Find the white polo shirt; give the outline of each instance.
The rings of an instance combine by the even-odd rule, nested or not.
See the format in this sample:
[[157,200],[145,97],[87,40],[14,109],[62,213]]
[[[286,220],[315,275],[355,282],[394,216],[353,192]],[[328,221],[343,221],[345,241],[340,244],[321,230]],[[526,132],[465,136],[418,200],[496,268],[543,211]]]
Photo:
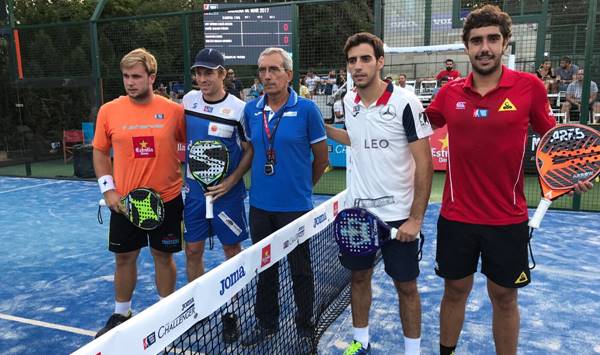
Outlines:
[[415,163],[408,144],[432,135],[432,128],[424,112],[423,106],[415,95],[407,90],[389,84],[379,99],[367,108],[356,91],[351,91],[344,97],[345,121],[351,144],[348,148],[351,153],[347,199],[348,205],[366,208],[385,221],[403,220],[409,217],[414,194],[414,183]]

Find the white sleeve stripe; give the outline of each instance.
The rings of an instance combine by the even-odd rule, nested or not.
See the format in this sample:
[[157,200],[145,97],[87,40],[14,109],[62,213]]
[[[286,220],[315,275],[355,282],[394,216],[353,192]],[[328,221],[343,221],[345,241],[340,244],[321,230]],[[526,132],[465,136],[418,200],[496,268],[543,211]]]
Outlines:
[[310,142],[311,145],[317,143],[326,139],[327,139],[327,135],[323,136],[311,141]]

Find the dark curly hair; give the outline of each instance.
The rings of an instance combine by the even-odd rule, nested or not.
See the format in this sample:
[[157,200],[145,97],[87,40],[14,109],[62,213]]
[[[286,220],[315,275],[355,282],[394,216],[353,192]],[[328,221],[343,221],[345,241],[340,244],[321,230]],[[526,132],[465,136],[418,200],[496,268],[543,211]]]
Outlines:
[[512,21],[509,15],[498,7],[497,6],[488,4],[471,12],[467,17],[464,23],[462,37],[462,39],[466,47],[468,47],[468,42],[471,29],[491,26],[498,26],[503,37],[504,41],[508,41],[512,34],[511,29]]

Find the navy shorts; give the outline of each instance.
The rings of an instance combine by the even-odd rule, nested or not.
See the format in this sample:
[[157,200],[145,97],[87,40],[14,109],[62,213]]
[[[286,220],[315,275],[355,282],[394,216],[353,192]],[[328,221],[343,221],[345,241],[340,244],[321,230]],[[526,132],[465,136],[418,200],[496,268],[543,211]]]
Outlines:
[[153,249],[171,253],[182,251],[182,222],[183,202],[181,194],[174,199],[164,203],[165,219],[160,227],[151,231],[142,230],[134,225],[122,214],[111,211],[109,235],[109,250],[116,253],[123,253],[137,250],[150,244]]
[[440,215],[437,225],[438,230],[435,273],[446,279],[458,280],[473,274],[477,271],[478,260],[481,254],[481,272],[493,282],[503,287],[510,288],[518,288],[526,286],[531,280],[528,255],[529,233],[527,222],[515,224],[499,226],[472,224],[464,223],[448,220]]
[[230,198],[222,197],[216,200],[213,205],[213,209],[214,219],[205,219],[206,211],[205,199],[203,195],[199,198],[192,198],[188,195],[185,202],[184,217],[184,238],[186,242],[197,242],[206,240],[207,238],[216,234],[222,245],[234,245],[239,243],[249,237],[245,208],[243,199],[239,198]]
[[[382,244],[381,248],[381,252],[384,262],[386,273],[394,280],[400,282],[405,282],[415,280],[420,274],[419,264],[420,246],[425,238],[421,233],[421,238],[410,242],[402,242],[394,239]],[[362,256],[356,256],[339,253],[338,256],[342,265],[348,269],[355,271],[366,270],[374,267],[377,254]],[[407,220],[387,222],[388,225],[397,228]]]

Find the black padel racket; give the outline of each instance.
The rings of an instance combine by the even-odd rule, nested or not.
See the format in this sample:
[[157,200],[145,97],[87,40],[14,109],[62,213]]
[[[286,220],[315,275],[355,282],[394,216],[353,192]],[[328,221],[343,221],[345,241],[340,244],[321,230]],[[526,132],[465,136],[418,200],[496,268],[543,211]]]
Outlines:
[[542,192],[542,198],[533,216],[529,222],[529,226],[535,229],[539,228],[541,222],[552,201],[563,195],[573,191],[574,186],[579,182],[591,182],[600,172],[600,135],[597,130],[580,124],[562,124],[556,126],[547,132],[540,141],[536,153],[536,165],[539,175],[539,181]]
[[[153,230],[159,227],[164,222],[164,204],[158,193],[149,188],[139,188],[133,190],[121,199],[121,202],[127,212],[126,216],[131,223],[144,230]],[[99,206],[106,206],[106,201],[102,198],[99,202]]]
[[[216,141],[197,141],[189,148],[188,155],[188,167],[193,178],[202,185],[205,191],[211,186],[218,185],[224,178],[227,172],[229,163],[229,153],[227,148],[222,142]],[[213,211],[212,196],[206,196],[206,218],[213,218]]]
[[397,232],[397,228],[391,227],[380,219],[374,214],[363,208],[348,208],[339,212],[334,221],[334,236],[342,254],[361,256],[375,254],[382,244],[396,237]]

